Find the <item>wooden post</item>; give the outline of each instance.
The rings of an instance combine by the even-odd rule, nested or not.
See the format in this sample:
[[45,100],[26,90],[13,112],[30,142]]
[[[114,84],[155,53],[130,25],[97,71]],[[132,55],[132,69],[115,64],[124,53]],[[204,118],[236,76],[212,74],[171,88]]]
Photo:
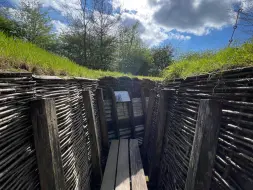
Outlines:
[[114,126],[117,137],[119,139],[120,134],[119,131],[119,125],[117,111],[117,104],[115,94],[114,95],[114,91],[111,87],[110,89],[112,98],[112,115],[114,122]]
[[156,95],[156,92],[153,90],[151,90],[150,93],[148,105],[148,109],[147,114],[145,125],[144,132],[144,137],[143,146],[144,152],[147,150],[148,142],[149,135],[152,121],[152,115],[154,103]]
[[31,106],[31,115],[35,146],[40,180],[40,185],[42,190],[65,190],[65,185],[63,169],[59,141],[57,121],[55,103],[53,99],[41,99],[32,101]]
[[107,122],[106,124],[105,114],[104,105],[103,96],[103,92],[101,88],[98,88],[96,91],[96,97],[98,108],[99,116],[100,120],[101,134],[102,138],[102,142],[103,148],[104,146],[107,150],[109,148],[108,135]]
[[131,131],[131,138],[135,138],[135,121],[133,109],[132,95],[128,92],[129,93],[130,101],[129,103],[128,101],[128,108],[129,116]]
[[221,107],[220,103],[215,100],[200,100],[200,103],[198,113],[198,117],[196,125],[195,133],[194,138],[188,170],[186,183],[185,190],[198,190],[209,189],[211,181],[212,174],[212,170],[215,158],[219,132],[222,112],[221,111]]
[[146,99],[145,95],[144,90],[145,89],[141,88],[141,98],[143,113],[145,122],[144,120],[145,123],[146,120],[146,116],[147,112],[146,108],[147,110],[146,105]]
[[89,91],[83,91],[83,101],[85,110],[87,114],[88,127],[89,135],[91,143],[91,157],[92,161],[93,179],[95,180],[92,180],[98,184],[95,185],[100,185],[102,181],[102,176],[101,159],[100,150],[97,133],[97,128],[95,120],[96,119],[95,116],[93,104],[92,105],[91,92]]
[[160,166],[160,162],[162,150],[164,136],[165,132],[166,120],[168,105],[168,99],[171,94],[172,94],[170,90],[162,90],[160,93],[160,97],[158,105],[158,112],[157,131],[155,141],[155,152],[152,158],[151,164],[149,168],[149,174],[150,184],[151,182],[154,186],[155,185],[158,179],[157,178],[159,172],[158,171],[158,170]]

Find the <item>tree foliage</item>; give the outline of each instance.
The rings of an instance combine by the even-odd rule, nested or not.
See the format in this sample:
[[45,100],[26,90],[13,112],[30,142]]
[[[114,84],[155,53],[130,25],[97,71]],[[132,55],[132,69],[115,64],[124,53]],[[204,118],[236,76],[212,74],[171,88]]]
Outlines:
[[118,39],[118,43],[116,60],[118,64],[117,66],[117,70],[118,70],[125,73],[131,73],[137,75],[146,75],[150,74],[148,72],[150,67],[152,63],[152,58],[150,50],[143,44],[140,38],[139,29],[139,24],[138,22],[133,25],[134,26],[128,27],[122,27],[119,32]]
[[7,19],[3,16],[0,15],[0,30],[7,34],[7,35],[11,35],[14,34],[15,24],[15,23]]
[[150,68],[150,73],[153,75],[157,76],[160,73],[167,67],[172,63],[173,51],[172,47],[169,45],[165,45],[163,46],[162,46],[154,48],[151,50],[153,59],[153,64],[151,70]]
[[19,8],[14,14],[7,10],[6,11],[10,15],[4,14],[0,17],[0,26],[2,31],[9,35],[16,36],[25,40],[33,43],[43,48],[48,49],[52,48],[52,44],[54,43],[54,36],[52,33],[52,27],[51,20],[49,17],[47,12],[42,11],[42,7],[39,1],[33,0],[35,1],[25,1],[25,0],[20,2]]
[[0,16],[0,31],[4,32],[4,33],[9,36],[14,36],[19,37],[21,36],[21,32],[19,24],[14,20],[12,20],[9,18],[8,17],[8,13],[7,9],[1,9]]
[[22,1],[20,5],[20,12],[19,10],[16,16],[20,24],[20,26],[22,33],[22,37],[26,40],[35,44],[41,47],[45,48],[50,44],[52,43],[53,35],[51,32],[52,28],[52,24],[50,23],[51,19],[49,18],[48,13],[41,10],[42,6],[41,5],[38,1]]

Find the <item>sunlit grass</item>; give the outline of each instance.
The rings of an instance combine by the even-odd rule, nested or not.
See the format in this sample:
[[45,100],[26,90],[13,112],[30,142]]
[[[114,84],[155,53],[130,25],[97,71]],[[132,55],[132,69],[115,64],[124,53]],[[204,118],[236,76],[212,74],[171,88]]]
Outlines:
[[176,78],[185,78],[191,76],[202,74],[206,74],[214,72],[218,72],[230,69],[249,66],[253,66],[253,42],[248,42],[238,47],[228,48],[222,49],[216,52],[210,52],[210,51],[199,53],[193,53],[182,57],[164,70],[162,75],[167,79],[165,80],[170,80]]
[[[0,32],[0,71],[21,71],[25,71],[40,75],[46,75],[67,76],[92,78],[95,79],[107,76],[118,77],[126,76],[129,77],[137,77],[130,74],[126,74],[118,72],[105,71],[99,70],[93,70],[79,65],[68,59],[54,54],[44,50],[31,43],[25,42],[22,40],[9,37]],[[144,77],[138,76],[138,78],[148,78],[152,80],[161,80],[161,78],[151,77]]]

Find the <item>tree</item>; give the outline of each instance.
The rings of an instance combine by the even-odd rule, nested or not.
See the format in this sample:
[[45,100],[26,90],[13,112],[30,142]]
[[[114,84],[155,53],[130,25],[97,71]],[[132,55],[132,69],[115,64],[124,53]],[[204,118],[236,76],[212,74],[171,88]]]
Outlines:
[[152,67],[149,72],[150,72],[151,75],[157,76],[167,67],[172,63],[173,52],[173,48],[169,45],[164,45],[166,46],[162,46],[154,48],[151,50],[153,59],[153,62]]
[[113,13],[112,5],[111,5],[110,1],[106,0],[95,0],[95,4],[94,9],[95,9],[94,16],[94,25],[93,27],[95,36],[97,37],[99,43],[98,46],[99,61],[100,65],[99,67],[105,70],[110,69],[110,65],[113,60],[114,54],[113,56],[116,46],[117,38],[115,37],[116,33],[115,28],[120,20],[120,11],[116,14]]
[[60,44],[58,50],[60,51],[56,52],[56,53],[67,57],[77,63],[81,65],[83,65],[88,66],[86,62],[84,62],[86,53],[84,51],[84,45],[87,46],[87,44],[84,44],[82,40],[83,40],[83,36],[78,33],[77,34],[73,33],[65,33],[61,35],[59,41],[60,39]]
[[6,34],[8,35],[12,35],[15,34],[16,23],[8,19],[3,16],[0,15],[0,31],[2,31]]
[[130,73],[134,75],[140,75],[147,76],[149,73],[149,69],[152,63],[152,56],[150,50],[147,48],[133,48],[129,51],[128,56],[121,60],[120,64],[121,66],[119,71],[126,73]]
[[52,43],[53,37],[54,36],[51,32],[52,28],[52,24],[50,24],[50,19],[47,12],[45,12],[41,11],[41,5],[38,1],[34,0],[35,1],[21,1],[20,6],[20,8],[15,18],[19,23],[22,38],[39,46],[46,49],[49,44]]
[[131,73],[135,75],[148,75],[148,71],[151,65],[152,61],[152,56],[149,48],[145,47],[140,38],[139,29],[139,24],[137,21],[135,24],[129,27],[122,27],[119,29],[118,40],[116,55],[115,54],[116,60],[115,58],[116,63],[117,63],[115,68],[119,71],[126,73]]
[[75,60],[78,64],[82,65],[89,66],[88,64],[90,63],[89,56],[89,41],[91,38],[89,37],[93,20],[94,8],[94,0],[77,0],[75,7],[71,6],[67,3],[62,4],[62,7],[67,18],[69,26],[69,30],[64,32],[61,37],[64,43],[64,47],[65,49],[69,49],[73,48],[74,49],[79,48],[78,52],[74,53],[74,52],[67,53],[66,55],[71,59]]
[[111,4],[106,0],[79,0],[74,9],[66,4],[63,6],[67,8],[65,12],[67,16],[69,24],[69,30],[62,35],[64,49],[78,49],[79,53],[73,51],[69,52],[66,56],[73,60],[77,61],[78,64],[84,65],[90,68],[95,69],[99,69],[106,70],[111,69],[111,63],[113,62],[115,49],[116,38],[112,32],[114,27],[119,20],[119,14],[117,15],[113,14]]
[[0,31],[4,32],[6,35],[11,36],[20,37],[22,33],[21,32],[20,28],[21,28],[18,23],[18,22],[14,21],[16,20],[11,19],[8,13],[8,9],[4,7],[3,6],[0,10]]

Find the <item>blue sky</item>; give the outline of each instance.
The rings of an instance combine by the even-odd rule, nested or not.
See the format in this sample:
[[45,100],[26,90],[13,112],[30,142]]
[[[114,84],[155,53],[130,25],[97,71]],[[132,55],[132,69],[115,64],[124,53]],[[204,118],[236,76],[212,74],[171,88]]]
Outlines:
[[[200,36],[192,35],[190,40],[166,40],[165,43],[171,43],[175,49],[178,54],[187,52],[192,51],[198,51],[213,50],[217,50],[221,48],[227,47],[233,30],[233,26],[227,26],[220,30],[214,30],[207,35]],[[243,43],[244,42],[248,40],[251,36],[244,31],[244,28],[240,28],[240,25],[235,32],[233,39],[233,43],[234,45]]]
[[[253,0],[112,0],[112,5],[115,10],[120,9],[122,12],[122,23],[128,26],[138,21],[140,24],[140,32],[142,41],[150,47],[157,46],[163,44],[172,44],[172,45],[178,54],[193,51],[216,50],[220,48],[226,47],[231,36],[236,15],[234,10],[241,6],[244,11],[252,11],[253,4]],[[40,0],[46,10],[50,10],[49,13],[57,33],[67,28],[64,9],[61,5],[66,2],[73,11],[77,8],[77,2],[80,0]],[[234,37],[235,43],[242,43],[251,37],[245,33],[244,29],[239,26],[235,33]],[[0,5],[16,6],[19,2],[19,0],[0,0]]]

